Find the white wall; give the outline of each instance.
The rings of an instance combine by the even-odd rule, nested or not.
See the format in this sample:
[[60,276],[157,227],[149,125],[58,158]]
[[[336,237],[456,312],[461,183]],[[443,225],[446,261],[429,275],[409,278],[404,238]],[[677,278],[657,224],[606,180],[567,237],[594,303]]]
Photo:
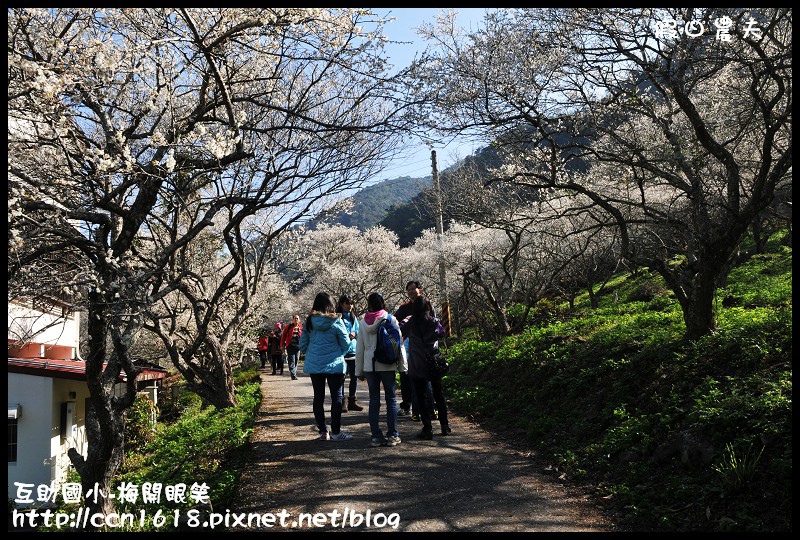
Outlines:
[[23,374],[8,373],[8,404],[18,403],[21,407],[18,423],[17,463],[8,463],[8,496],[12,499],[16,498],[17,489],[13,482],[19,482],[37,485],[51,483],[51,470],[49,464],[51,454],[48,443],[53,427],[53,410],[52,387],[53,379]]
[[[52,477],[58,484],[65,480],[66,472],[71,463],[67,455],[69,448],[74,447],[82,456],[87,457],[86,418],[86,399],[90,396],[87,384],[82,381],[63,379],[54,379],[53,386],[53,412],[55,421],[54,430],[51,434],[50,444],[51,460],[51,471]],[[60,425],[61,403],[66,401],[74,401],[76,405],[74,419],[76,429],[73,436],[62,438],[60,432]],[[75,397],[70,396],[70,392],[74,393]]]
[[[85,418],[86,414],[85,400],[90,395],[85,381],[63,379],[14,373],[8,373],[8,405],[20,404],[21,410],[18,422],[18,436],[17,463],[8,463],[8,498],[17,499],[17,488],[15,482],[34,484],[32,498],[36,499],[36,487],[43,484],[48,485],[54,480],[59,484],[64,481],[66,471],[70,463],[66,453],[70,447],[75,447],[85,458],[86,450]],[[61,404],[66,401],[74,401],[76,405],[74,419],[76,426],[75,437],[62,438],[60,431]],[[75,397],[70,396],[70,392],[74,392]]]
[[[17,462],[8,464],[8,496],[12,499],[18,498],[15,482],[34,484],[32,497],[36,500],[36,486],[63,482],[70,461],[65,452],[73,446],[86,457],[85,417],[86,413],[85,401],[89,394],[85,381],[15,373],[7,373],[8,405],[20,404],[21,410],[18,420]],[[24,306],[8,303],[8,340],[20,340],[35,343],[25,349],[26,356],[75,359],[80,336],[79,314],[75,313],[68,317],[47,313]],[[77,427],[73,435],[62,439],[60,430],[61,404],[66,401],[75,401],[74,421]]]

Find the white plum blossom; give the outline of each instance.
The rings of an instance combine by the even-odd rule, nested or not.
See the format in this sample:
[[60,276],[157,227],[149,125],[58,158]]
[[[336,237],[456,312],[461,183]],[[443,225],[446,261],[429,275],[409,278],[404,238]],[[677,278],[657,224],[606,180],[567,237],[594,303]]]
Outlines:
[[174,157],[174,149],[170,149],[167,154],[164,165],[167,172],[173,172],[176,165],[176,161]]

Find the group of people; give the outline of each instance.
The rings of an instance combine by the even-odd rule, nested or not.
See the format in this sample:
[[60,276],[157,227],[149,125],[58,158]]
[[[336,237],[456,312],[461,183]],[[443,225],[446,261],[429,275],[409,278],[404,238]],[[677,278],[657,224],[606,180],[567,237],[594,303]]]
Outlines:
[[[358,381],[366,382],[369,393],[368,415],[371,433],[370,446],[395,446],[401,442],[397,418],[399,409],[408,412],[411,407],[422,423],[422,429],[417,435],[418,439],[429,440],[433,438],[432,420],[438,419],[442,435],[450,435],[445,394],[441,379],[431,376],[426,359],[438,350],[441,336],[432,304],[422,293],[422,285],[417,281],[410,281],[405,285],[409,300],[401,305],[392,317],[387,311],[383,296],[377,292],[368,295],[366,312],[358,319],[350,295],[342,295],[336,304],[332,295],[325,292],[317,294],[305,321],[301,326],[298,315],[293,316],[292,329],[273,330],[274,336],[280,334],[278,360],[271,353],[273,374],[279,364],[281,374],[283,369],[282,354],[286,351],[292,371],[292,354],[296,371],[299,353],[304,354],[303,372],[309,375],[313,389],[313,413],[320,440],[350,440],[353,436],[341,430],[342,413],[351,410],[364,410],[356,398]],[[400,358],[389,365],[374,358],[379,326],[386,321],[400,331],[406,345],[399,347]],[[386,432],[382,429],[380,420],[381,388],[386,408]],[[395,372],[400,372],[403,401],[398,407]],[[330,429],[327,423],[324,405],[328,392],[331,398]],[[347,400],[343,399],[346,374],[350,377]],[[298,336],[296,348],[293,354],[292,338]]]
[[257,347],[262,369],[266,367],[268,357],[272,370],[272,375],[284,375],[284,363],[288,364],[289,373],[292,380],[297,380],[297,370],[300,353],[299,342],[303,330],[299,315],[294,315],[291,323],[284,327],[280,322],[276,322],[272,330],[266,332],[262,332],[258,339]]

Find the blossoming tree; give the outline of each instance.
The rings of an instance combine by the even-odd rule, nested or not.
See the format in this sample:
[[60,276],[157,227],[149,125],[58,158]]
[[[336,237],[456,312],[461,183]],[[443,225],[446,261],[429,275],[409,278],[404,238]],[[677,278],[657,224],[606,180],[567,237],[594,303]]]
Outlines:
[[629,264],[648,266],[661,274],[682,306],[687,338],[696,339],[715,329],[713,302],[715,289],[725,280],[747,228],[772,204],[776,193],[791,186],[792,146],[792,19],[791,8],[591,8],[567,9],[517,8],[489,13],[480,29],[460,36],[447,23],[426,29],[435,46],[417,65],[415,84],[418,102],[424,104],[420,117],[430,128],[449,133],[468,132],[496,145],[506,164],[486,181],[516,183],[555,193],[569,192],[588,211],[605,214],[608,225],[618,229],[621,254]]
[[[121,458],[123,412],[134,400],[136,371],[131,352],[136,334],[145,327],[159,336],[176,368],[206,401],[222,408],[237,402],[226,348],[239,319],[245,318],[269,256],[271,242],[296,220],[315,213],[342,192],[358,187],[386,163],[404,120],[392,98],[396,91],[382,54],[381,22],[362,9],[238,8],[56,9],[12,8],[8,10],[9,285],[12,295],[36,294],[42,271],[49,271],[50,294],[71,298],[87,310],[89,345],[84,357],[92,408],[87,420],[88,457],[69,451],[85,489],[97,486],[104,495]],[[114,398],[112,388],[121,373],[127,374],[127,393]],[[101,495],[90,511],[109,511],[112,500]],[[269,213],[269,225],[255,232],[254,219]],[[220,257],[224,259],[196,267],[197,256]],[[218,322],[235,297],[236,306],[225,324]],[[59,271],[64,265],[46,265],[55,258],[68,262],[69,272]]]

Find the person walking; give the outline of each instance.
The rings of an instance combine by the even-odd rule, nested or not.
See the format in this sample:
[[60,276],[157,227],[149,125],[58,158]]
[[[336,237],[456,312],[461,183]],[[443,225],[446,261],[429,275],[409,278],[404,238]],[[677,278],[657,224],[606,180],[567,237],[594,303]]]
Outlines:
[[283,357],[281,348],[282,326],[280,322],[276,322],[273,329],[270,333],[268,343],[268,352],[270,359],[272,371],[272,375],[278,374],[278,367],[280,367],[280,375],[283,375]]
[[257,344],[257,348],[260,361],[260,368],[263,369],[266,367],[267,358],[269,346],[269,335],[263,328],[259,334]]
[[[425,387],[425,393],[427,400],[420,399],[414,390],[414,386],[408,373],[400,373],[400,380],[402,401],[398,413],[399,416],[406,416],[411,415],[412,419],[416,421],[420,421],[420,412],[422,403],[429,403],[432,408],[434,401],[432,391],[432,387],[429,383]],[[403,323],[409,319],[412,313],[413,303],[417,298],[423,296],[423,288],[420,282],[415,280],[409,280],[406,285],[406,290],[409,300],[403,303],[395,312],[395,316],[403,328]],[[404,333],[404,345],[408,355],[408,336]],[[430,409],[430,414],[435,418],[437,413],[434,409]]]
[[281,346],[282,352],[286,354],[288,363],[289,372],[292,380],[297,380],[297,369],[299,361],[299,353],[300,355],[299,342],[303,331],[303,327],[300,322],[300,314],[293,315],[292,322],[283,329],[281,340]]
[[347,329],[351,342],[350,348],[345,354],[344,358],[347,366],[347,375],[349,378],[349,383],[347,400],[343,403],[342,412],[355,411],[363,411],[363,407],[357,401],[356,391],[357,392],[358,379],[355,374],[355,358],[359,323],[353,305],[353,301],[351,295],[343,294],[339,299],[336,310],[337,313],[341,313],[342,319]]
[[[351,341],[346,327],[340,315],[336,313],[333,299],[328,293],[322,292],[316,295],[309,316],[305,319],[304,328],[299,340],[299,350],[305,354],[303,372],[309,374],[313,389],[313,411],[319,434],[319,439],[339,441],[352,439],[352,435],[341,431],[341,420],[345,366],[344,354],[349,350]],[[331,410],[331,428],[329,433],[326,421],[324,405],[327,384],[332,401]]]
[[439,327],[434,318],[434,311],[430,301],[419,295],[412,303],[412,316],[401,325],[409,340],[409,372],[416,395],[421,396],[420,416],[423,426],[417,438],[425,440],[432,440],[432,417],[430,404],[426,403],[429,399],[425,392],[426,384],[431,383],[433,398],[436,403],[442,435],[448,435],[452,432],[448,422],[448,416],[445,393],[441,377],[433,377],[428,367],[427,358],[439,351],[438,339],[443,337],[439,332]]
[[[371,447],[394,446],[402,442],[397,427],[397,414],[396,385],[395,372],[405,373],[409,369],[404,347],[400,346],[400,360],[390,364],[374,361],[374,354],[378,338],[377,332],[381,324],[389,318],[389,324],[395,325],[399,333],[400,328],[396,318],[386,312],[384,299],[380,293],[374,292],[367,297],[367,310],[360,322],[360,335],[356,347],[355,368],[356,376],[367,382],[369,393],[368,415],[371,433]],[[380,426],[380,410],[381,386],[383,387],[386,406],[387,431],[385,437]]]

